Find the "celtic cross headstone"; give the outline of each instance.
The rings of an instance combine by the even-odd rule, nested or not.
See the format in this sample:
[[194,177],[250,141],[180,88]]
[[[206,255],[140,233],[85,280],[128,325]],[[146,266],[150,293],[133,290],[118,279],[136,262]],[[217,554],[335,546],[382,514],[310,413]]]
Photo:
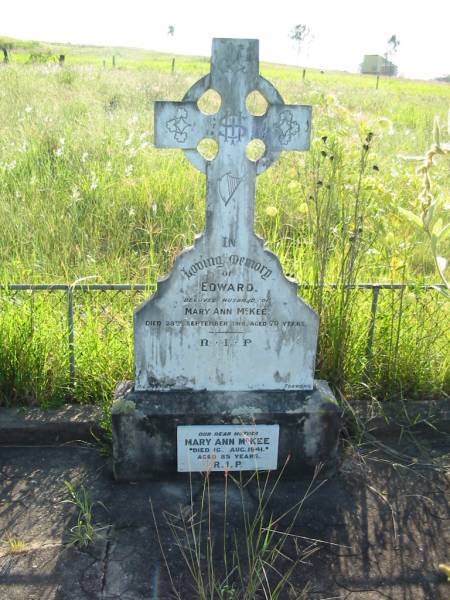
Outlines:
[[[258,40],[214,39],[213,44],[211,73],[196,83],[180,102],[155,102],[155,146],[182,149],[192,164],[206,174],[206,223],[203,235],[196,239],[194,247],[183,252],[177,259],[169,277],[159,283],[157,293],[135,313],[136,390],[156,389],[233,390],[270,389],[294,390],[312,389],[318,324],[317,314],[298,297],[296,284],[284,277],[277,256],[263,248],[263,242],[254,232],[255,192],[256,176],[266,170],[277,158],[282,150],[308,150],[311,130],[311,106],[285,105],[277,90],[259,74]],[[203,114],[196,101],[209,89],[215,90],[221,97],[220,109],[213,115]],[[254,116],[246,110],[246,97],[257,89],[266,99],[269,107],[263,116]],[[219,145],[215,160],[206,161],[196,149],[203,138],[212,138]],[[263,156],[255,162],[246,157],[246,146],[254,139],[262,140],[266,146]]]
[[[311,106],[286,105],[275,88],[259,74],[258,40],[214,39],[210,73],[192,86],[181,102],[156,102],[155,107],[155,146],[182,149],[190,162],[206,175],[206,219],[204,233],[196,238],[193,246],[178,254],[170,274],[158,283],[155,294],[134,311],[135,380],[132,390],[120,383],[113,409],[113,463],[115,477],[124,481],[188,471],[276,469],[290,457],[290,473],[301,477],[302,467],[328,461],[336,455],[339,426],[337,405],[326,383],[314,380],[319,316],[298,296],[297,284],[284,276],[279,260],[254,232],[255,194],[256,176],[268,168],[283,150],[307,150],[310,144]],[[197,102],[209,88],[220,94],[221,104],[215,115],[203,114]],[[269,104],[264,115],[256,116],[247,110],[246,99],[253,90],[261,93]],[[203,138],[212,138],[219,145],[216,157],[208,162],[196,149]],[[246,147],[255,138],[265,144],[265,152],[257,162],[247,158]]]

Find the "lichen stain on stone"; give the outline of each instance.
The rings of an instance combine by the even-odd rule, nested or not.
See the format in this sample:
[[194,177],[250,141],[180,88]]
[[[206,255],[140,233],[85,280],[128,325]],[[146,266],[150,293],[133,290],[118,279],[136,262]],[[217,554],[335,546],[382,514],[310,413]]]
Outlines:
[[218,368],[216,368],[216,380],[219,385],[225,385],[226,381],[225,380],[224,374],[220,372]]
[[[255,414],[262,413],[262,411],[259,407],[249,406],[244,406],[236,408],[235,408],[229,413],[233,416],[237,416],[238,415],[247,417],[253,415],[251,414]],[[235,422],[235,420],[232,421]]]
[[283,377],[278,370],[274,373],[274,380],[278,383],[288,383],[290,380],[290,372],[287,372]]
[[304,426],[304,447],[306,455],[311,458],[317,456],[320,448],[322,436],[324,429],[322,421],[322,401],[314,394],[313,394],[307,398],[305,409],[309,416],[305,419]]
[[193,378],[190,379],[184,376],[180,376],[175,378],[166,377],[158,379],[152,374],[147,374],[148,389],[162,390],[173,389],[182,389],[187,390],[192,389],[195,385],[195,379]]
[[125,398],[120,398],[116,400],[112,403],[111,410],[112,414],[132,415],[135,413],[136,407],[135,403],[133,401],[124,399]]

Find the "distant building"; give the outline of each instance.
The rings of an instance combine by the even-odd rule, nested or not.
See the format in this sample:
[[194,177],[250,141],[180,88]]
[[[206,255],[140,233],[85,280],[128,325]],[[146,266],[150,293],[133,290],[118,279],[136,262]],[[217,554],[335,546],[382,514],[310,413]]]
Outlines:
[[370,74],[390,76],[396,76],[398,71],[397,66],[391,62],[385,57],[378,55],[365,55],[363,61],[361,65],[361,73],[366,74]]

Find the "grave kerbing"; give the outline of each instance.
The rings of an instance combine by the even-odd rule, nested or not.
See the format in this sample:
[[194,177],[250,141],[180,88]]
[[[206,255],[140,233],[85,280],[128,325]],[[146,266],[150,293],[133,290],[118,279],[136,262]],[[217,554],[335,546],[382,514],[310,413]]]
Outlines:
[[[255,177],[268,168],[283,150],[308,150],[311,126],[311,106],[286,105],[275,88],[259,75],[258,40],[214,39],[210,73],[192,86],[181,102],[156,102],[155,107],[155,146],[182,148],[190,162],[207,176],[206,220],[203,234],[176,258],[171,274],[158,283],[157,292],[134,312],[135,379],[133,389],[120,395],[113,407],[114,476],[119,480],[175,474],[182,461],[177,454],[177,427],[189,425],[205,426],[205,440],[211,440],[207,426],[224,425],[223,435],[235,440],[241,454],[220,453],[214,450],[212,440],[205,451],[195,448],[201,438],[184,439],[195,470],[238,470],[244,463],[235,456],[250,457],[256,468],[273,468],[273,456],[264,463],[263,453],[275,452],[279,468],[290,454],[290,472],[301,472],[300,465],[312,465],[335,458],[340,420],[335,400],[326,382],[313,381],[318,330],[318,315],[298,295],[296,282],[285,277],[277,256],[265,248],[263,240],[254,233]],[[218,113],[209,116],[201,112],[196,103],[206,90],[213,89],[222,97]],[[250,115],[246,107],[246,97],[257,89],[269,103],[263,116]],[[213,138],[219,144],[216,159],[207,162],[196,150],[202,138]],[[257,162],[248,159],[245,152],[247,144],[254,138],[263,140],[266,151]],[[257,426],[271,425],[276,438],[259,434]],[[257,444],[258,454],[245,447],[265,439],[267,445]],[[238,425],[254,434],[243,438],[237,429]]]

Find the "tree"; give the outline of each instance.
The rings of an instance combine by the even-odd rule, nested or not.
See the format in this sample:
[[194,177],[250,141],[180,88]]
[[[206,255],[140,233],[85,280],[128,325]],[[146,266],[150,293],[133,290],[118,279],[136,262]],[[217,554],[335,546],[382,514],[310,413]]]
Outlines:
[[[297,48],[297,58],[298,62],[301,53],[305,48],[311,40],[311,31],[309,27],[305,24],[297,24],[291,31],[289,35],[290,39],[293,40]],[[306,70],[304,67],[302,79],[305,80]]]
[[291,31],[289,36],[291,40],[293,40],[296,45],[297,49],[297,56],[299,57],[301,52],[310,40],[311,34],[310,28],[305,24],[297,24]]
[[[385,55],[386,61],[391,61],[399,46],[400,42],[394,33],[389,39],[387,43],[387,49]],[[396,73],[396,67],[392,65],[389,65],[389,72],[386,74],[395,75]]]
[[387,56],[391,57],[395,54],[400,44],[400,42],[395,34],[389,38],[389,39],[387,43],[388,45]]

